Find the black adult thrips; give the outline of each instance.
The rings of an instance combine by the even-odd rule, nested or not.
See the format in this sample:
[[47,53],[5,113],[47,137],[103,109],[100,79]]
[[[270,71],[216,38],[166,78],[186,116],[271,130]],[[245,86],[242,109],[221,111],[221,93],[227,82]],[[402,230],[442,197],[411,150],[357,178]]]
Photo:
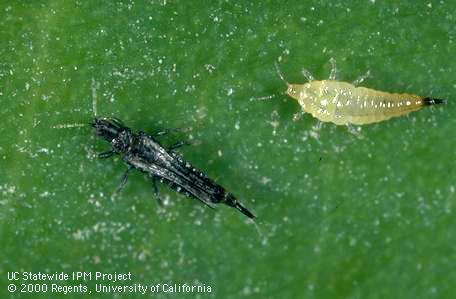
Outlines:
[[[119,154],[128,167],[122,179],[119,187],[117,191],[121,190],[127,182],[128,175],[131,170],[135,169],[147,174],[151,177],[153,184],[155,194],[159,200],[156,182],[158,180],[167,184],[174,189],[200,201],[210,207],[214,204],[223,203],[236,209],[251,219],[256,217],[236,199],[233,194],[227,192],[224,188],[217,184],[200,171],[196,169],[187,162],[179,155],[172,151],[184,143],[178,143],[166,149],[152,136],[140,131],[134,132],[123,124],[119,119],[113,118],[100,118],[96,117],[90,125],[96,130],[96,135],[111,143],[111,150],[99,154],[99,158],[107,158],[115,154]],[[153,135],[156,136],[163,135],[164,131]]]

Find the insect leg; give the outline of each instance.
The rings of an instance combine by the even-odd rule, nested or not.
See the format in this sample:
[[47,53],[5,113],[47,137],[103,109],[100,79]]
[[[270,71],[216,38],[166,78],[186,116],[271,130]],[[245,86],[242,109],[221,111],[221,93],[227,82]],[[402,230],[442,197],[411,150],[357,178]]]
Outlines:
[[115,192],[115,194],[120,193],[122,191],[126,184],[128,179],[128,176],[129,172],[134,168],[130,166],[129,166],[123,176],[121,180],[120,184]]
[[171,133],[182,132],[186,132],[192,129],[190,128],[176,128],[172,129],[164,129],[160,131],[151,134],[154,136],[163,136]]
[[353,82],[352,84],[355,85],[355,86],[360,84],[366,79],[370,76],[370,71],[367,71],[367,72],[359,77],[354,81]]
[[114,153],[115,152],[111,150],[109,151],[103,152],[98,154],[98,158],[103,159],[111,157]]
[[152,183],[154,195],[157,201],[160,206],[163,206],[163,202],[160,197],[159,194],[159,193],[156,181],[157,181],[157,179],[154,175],[154,177],[152,177]]
[[167,130],[163,130],[165,131],[160,131],[152,134],[152,135],[157,136],[163,136],[168,134],[170,132]]
[[329,76],[329,80],[336,80],[337,74],[336,60],[335,59],[331,57],[329,61],[331,65],[331,71]]
[[184,145],[190,145],[190,143],[185,141],[181,141],[177,142],[173,144],[169,147],[169,151],[172,151],[178,148],[179,148]]
[[293,116],[292,120],[295,121],[301,120],[304,115],[305,115],[305,112],[301,110],[299,111],[293,115]]
[[354,135],[360,139],[363,139],[363,137],[361,133],[361,128],[362,127],[358,126],[355,128],[352,124],[348,123],[347,123],[347,128],[350,133]]
[[302,73],[306,79],[310,82],[310,81],[314,81],[314,77],[313,76],[308,70],[303,68],[302,71]]
[[311,132],[310,131],[310,136],[318,140],[320,135],[320,133],[322,126],[322,122],[318,120],[316,124],[316,125],[313,126]]

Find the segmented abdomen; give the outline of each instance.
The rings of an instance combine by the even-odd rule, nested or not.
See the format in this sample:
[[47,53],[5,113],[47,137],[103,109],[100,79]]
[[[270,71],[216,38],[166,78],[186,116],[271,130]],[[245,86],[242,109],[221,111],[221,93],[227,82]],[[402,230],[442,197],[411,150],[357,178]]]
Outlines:
[[349,123],[359,125],[383,121],[396,116],[400,116],[420,109],[423,105],[423,97],[411,94],[399,94],[389,93],[361,87],[356,87],[350,83],[327,80],[321,81],[314,81],[294,87],[300,89],[297,94],[297,99],[304,110],[310,113],[321,121],[330,122],[340,125]]

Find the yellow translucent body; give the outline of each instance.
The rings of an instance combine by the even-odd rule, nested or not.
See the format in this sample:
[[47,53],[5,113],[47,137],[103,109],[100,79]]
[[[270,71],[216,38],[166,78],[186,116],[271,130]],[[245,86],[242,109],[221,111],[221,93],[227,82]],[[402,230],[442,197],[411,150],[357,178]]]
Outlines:
[[362,87],[357,87],[349,83],[330,80],[324,80],[320,81],[312,81],[305,84],[289,84],[287,94],[298,101],[304,111],[310,113],[316,118],[324,122],[332,122],[338,125],[352,124],[359,125],[368,124],[383,121],[393,117],[400,116],[419,109],[423,107],[423,97],[411,94],[397,94],[384,92]]

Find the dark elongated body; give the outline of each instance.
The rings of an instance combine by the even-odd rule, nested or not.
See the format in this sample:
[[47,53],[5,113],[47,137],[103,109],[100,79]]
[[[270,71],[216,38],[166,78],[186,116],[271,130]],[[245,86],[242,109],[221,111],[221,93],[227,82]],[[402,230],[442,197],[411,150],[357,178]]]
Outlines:
[[125,184],[129,170],[136,169],[148,174],[152,178],[155,188],[155,183],[157,179],[169,185],[178,191],[183,192],[190,196],[199,200],[210,207],[212,203],[223,203],[235,208],[250,218],[256,218],[253,214],[239,203],[236,198],[222,187],[214,182],[201,172],[196,169],[174,152],[166,149],[153,137],[143,132],[132,132],[131,129],[123,125],[118,119],[110,118],[95,118],[91,124],[95,129],[97,135],[111,143],[112,150],[100,155],[102,157],[108,157],[114,154],[119,154],[127,165],[129,167],[123,178],[120,188]]

